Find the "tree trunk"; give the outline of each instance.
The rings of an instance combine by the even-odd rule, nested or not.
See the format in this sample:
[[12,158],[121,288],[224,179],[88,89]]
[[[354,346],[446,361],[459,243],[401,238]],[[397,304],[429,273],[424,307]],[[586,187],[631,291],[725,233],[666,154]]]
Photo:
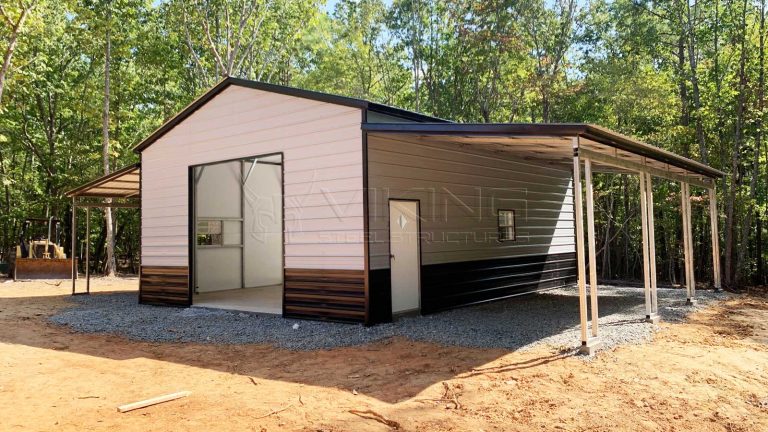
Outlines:
[[92,269],[94,268],[99,269],[104,268],[105,261],[104,259],[106,230],[103,225],[104,221],[104,218],[100,218],[100,227],[98,239],[94,245],[91,249],[92,257],[90,261],[90,265]]
[[757,272],[755,278],[756,284],[760,285],[764,284],[763,256],[762,253],[763,248],[762,245],[762,215],[757,211],[755,215],[756,219],[756,227],[755,231],[756,237],[756,243],[755,252],[757,260]]
[[7,13],[0,3],[0,15],[9,25],[11,29],[8,39],[8,44],[3,55],[3,59],[2,66],[0,66],[0,101],[1,103],[6,78],[11,66],[12,59],[16,48],[19,36],[30,11],[34,6],[34,4],[22,8],[19,18],[14,22]]
[[705,164],[708,163],[708,152],[703,127],[701,99],[699,86],[697,61],[696,54],[696,35],[692,20],[691,9],[690,2],[686,2],[687,7],[687,11],[688,51],[688,57],[690,69],[690,76],[692,91],[692,95],[695,113],[695,129],[697,141],[699,145],[700,161]]
[[[759,41],[759,67],[758,98],[759,114],[757,118],[757,125],[756,150],[757,156],[754,162],[754,176],[756,182],[760,175],[759,168],[759,163],[761,148],[763,144],[762,134],[763,118],[765,110],[765,23],[765,0],[762,0],[760,4]],[[760,212],[755,212],[756,223],[756,249],[755,254],[757,258],[757,280],[760,285],[764,282],[763,272],[763,257],[762,234],[762,216]],[[764,201],[764,195],[759,198],[755,197],[756,200]],[[763,202],[758,202],[758,207],[762,207]],[[754,189],[752,193],[757,193]]]
[[[2,244],[0,247],[0,261],[8,261],[13,254],[13,247],[15,242],[14,235],[11,230],[11,220],[9,217],[4,220],[3,229],[3,237]],[[5,167],[5,161],[2,150],[0,153],[0,177],[3,181],[4,195],[3,204],[3,208],[6,215],[11,215],[11,209],[10,182]]]
[[[686,62],[685,55],[685,39],[682,34],[678,39],[677,60],[677,64],[678,72],[680,75],[678,82],[679,95],[681,103],[680,108],[681,108],[680,119],[679,121],[682,126],[688,127],[690,123],[690,114],[687,85],[685,77]],[[690,151],[687,139],[684,143],[683,155],[690,158]]]
[[[420,111],[421,87],[421,74],[422,70],[421,55],[421,31],[419,31],[421,27],[421,10],[415,10],[416,4],[418,3],[411,3],[412,21],[411,37],[413,58],[412,61],[412,71],[414,79],[415,110]],[[418,5],[421,5],[419,1]]]
[[[624,224],[622,228],[623,232],[623,242],[624,260],[623,258],[624,265],[623,278],[626,279],[630,277],[629,246],[630,242],[628,224]],[[626,174],[622,174],[623,205],[624,211],[624,217],[628,218],[630,213],[629,202],[628,180]]]
[[[741,182],[741,177],[739,173],[741,148],[743,137],[745,104],[746,100],[746,86],[747,82],[746,73],[746,20],[747,0],[743,1],[741,14],[740,43],[740,52],[738,81],[738,92],[736,108],[735,128],[733,148],[731,163],[731,179],[726,209],[726,235],[725,280],[726,286],[732,286],[740,275],[743,264],[742,248],[739,248],[736,262],[733,261],[735,226],[735,204],[737,192]],[[744,224],[751,222],[748,214],[744,219]]]
[[[741,232],[737,263],[738,263],[736,280],[741,283],[746,276],[744,273],[744,264],[746,261],[752,222],[752,217],[756,215],[755,207],[758,199],[757,192],[757,183],[760,173],[760,168],[759,163],[761,155],[762,139],[762,118],[764,107],[764,58],[765,0],[761,1],[759,27],[759,48],[758,55],[759,63],[758,86],[758,108],[759,114],[755,120],[756,132],[754,153],[752,167],[752,173],[750,181],[750,198],[748,208],[744,215],[744,219]],[[758,273],[762,272],[761,263],[762,250],[759,244],[756,244],[755,254],[758,255],[759,268]],[[758,223],[758,227],[760,226],[759,221],[760,216],[757,213]],[[746,48],[742,39],[742,49]],[[746,26],[742,30],[746,33]]]
[[602,257],[602,273],[602,279],[611,278],[610,247],[610,239],[613,231],[614,219],[614,194],[612,193],[608,196],[607,215],[608,215],[604,233],[604,239]]
[[[108,1],[107,6],[106,21],[105,44],[104,92],[104,99],[102,125],[102,154],[104,175],[110,174],[110,154],[109,131],[110,109],[110,72],[111,50],[111,5]],[[106,207],[104,211],[105,215],[106,245],[106,260],[104,266],[104,274],[107,276],[114,276],[116,265],[114,254],[114,237],[112,217],[112,212],[110,207]]]

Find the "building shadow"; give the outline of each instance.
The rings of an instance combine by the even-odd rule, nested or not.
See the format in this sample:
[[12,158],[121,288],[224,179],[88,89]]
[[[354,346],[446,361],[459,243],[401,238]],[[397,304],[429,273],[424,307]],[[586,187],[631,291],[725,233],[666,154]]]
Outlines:
[[[134,292],[101,293],[73,298],[68,296],[0,298],[0,342],[73,353],[119,361],[144,358],[176,363],[250,377],[349,390],[391,403],[416,396],[426,388],[442,381],[482,374],[499,374],[538,367],[569,357],[573,352],[562,347],[576,348],[579,338],[568,336],[564,345],[531,351],[525,349],[579,327],[578,300],[575,290],[560,292],[542,293],[424,316],[403,318],[393,323],[370,327],[345,324],[299,321],[270,316],[203,309],[172,308],[138,305]],[[632,296],[601,296],[601,315],[623,314],[642,306],[642,299]],[[65,326],[49,322],[50,305],[62,301],[70,302],[72,307],[59,311],[51,319]],[[492,362],[513,352],[519,355],[503,366],[493,366]],[[260,332],[272,333],[255,338],[251,335]],[[293,338],[290,343],[279,338]]]

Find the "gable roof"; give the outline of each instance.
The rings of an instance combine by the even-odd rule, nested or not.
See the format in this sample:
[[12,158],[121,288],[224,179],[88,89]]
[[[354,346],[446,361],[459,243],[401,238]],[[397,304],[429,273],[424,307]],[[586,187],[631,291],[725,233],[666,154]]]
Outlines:
[[193,101],[175,116],[168,120],[151,134],[134,147],[134,152],[139,153],[148,147],[192,114],[210,100],[232,85],[281,94],[333,104],[369,110],[398,117],[408,121],[425,122],[450,123],[447,120],[361,99],[279,85],[231,77],[226,77],[205,93]]
[[393,116],[417,123],[368,123],[362,119],[362,128],[369,132],[395,132],[406,133],[439,134],[494,135],[548,135],[569,136],[576,135],[595,140],[615,148],[626,150],[639,155],[655,159],[711,178],[724,177],[725,173],[701,163],[645,143],[641,141],[596,125],[580,123],[552,124],[542,123],[534,124],[514,123],[492,124],[488,123],[480,124],[455,123],[448,120],[361,99],[237,78],[227,77],[195,100],[134,147],[134,152],[140,153],[228,87],[232,85],[339,105],[357,108]]

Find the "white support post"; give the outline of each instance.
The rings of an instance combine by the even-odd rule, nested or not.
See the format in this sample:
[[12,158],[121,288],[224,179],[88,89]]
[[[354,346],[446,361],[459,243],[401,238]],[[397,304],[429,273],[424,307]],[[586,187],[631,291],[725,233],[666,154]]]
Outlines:
[[586,283],[584,249],[584,237],[583,228],[582,201],[581,180],[580,163],[578,153],[578,144],[575,144],[573,162],[573,190],[575,209],[576,244],[578,289],[579,293],[579,304],[581,331],[581,339],[582,345],[586,345],[588,341],[587,320]]
[[692,238],[690,210],[690,198],[688,186],[685,182],[681,182],[681,206],[683,222],[683,234],[685,274],[685,278],[687,297],[687,303],[692,304],[694,301],[694,287],[692,257]]
[[641,215],[642,241],[643,269],[646,314],[648,319],[652,319],[651,273],[651,269],[649,253],[650,236],[649,233],[647,185],[646,178],[647,174],[643,172],[639,172],[639,185],[640,193]]
[[687,209],[685,191],[685,182],[680,182],[681,208],[682,225],[683,247],[684,271],[686,294],[687,299],[690,299],[689,274],[688,263],[688,252],[687,220],[686,213]]
[[720,257],[719,248],[718,221],[716,194],[715,187],[709,189],[709,202],[710,212],[712,253],[713,267],[713,277],[714,287],[716,291],[721,289]]
[[696,302],[695,295],[696,297],[696,285],[695,278],[694,257],[693,235],[692,226],[692,210],[690,196],[690,184],[686,183],[686,202],[687,208],[686,212],[687,218],[688,240],[689,256],[688,260],[689,262],[690,284],[691,299],[687,302],[691,304]]
[[70,255],[72,266],[71,264],[72,274],[72,295],[75,295],[76,291],[77,268],[76,261],[77,228],[77,218],[76,211],[77,213],[76,199],[74,196],[72,199],[72,216],[71,239],[71,255]]
[[90,255],[90,207],[86,207],[86,218],[85,255],[85,265],[86,287],[86,293],[90,294],[90,263],[89,259]]
[[645,173],[646,185],[647,205],[646,209],[647,213],[647,222],[649,238],[648,245],[649,265],[650,287],[650,294],[651,301],[650,310],[647,311],[646,319],[651,322],[658,322],[657,278],[656,267],[655,235],[654,208],[652,178],[651,174]]
[[689,272],[688,256],[689,254],[688,243],[687,218],[686,191],[685,182],[680,183],[682,225],[683,245],[684,271],[685,278],[686,296],[689,301],[691,297],[689,281],[690,277]]
[[598,338],[598,309],[596,259],[595,228],[594,223],[594,204],[592,176],[591,161],[589,158],[584,158],[586,193],[587,215],[588,247],[589,261],[589,274],[591,310],[591,321],[592,337]]
[[573,138],[573,189],[575,213],[576,247],[579,300],[579,305],[581,332],[581,343],[580,352],[586,354],[590,355],[594,353],[598,345],[596,340],[588,338],[588,311],[586,287],[586,265],[584,253],[584,238],[583,199],[581,183],[581,171],[579,153],[579,138]]

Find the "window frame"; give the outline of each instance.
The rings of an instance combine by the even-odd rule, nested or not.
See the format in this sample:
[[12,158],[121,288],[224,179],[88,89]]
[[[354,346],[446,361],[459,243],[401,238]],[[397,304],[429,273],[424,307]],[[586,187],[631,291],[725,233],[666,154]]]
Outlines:
[[[225,246],[224,241],[224,220],[217,218],[201,218],[197,220],[196,233],[196,246],[202,248],[221,248]],[[209,224],[211,222],[218,222],[220,230],[219,234],[212,234],[208,232],[201,232],[200,227],[201,223]],[[200,240],[206,237],[210,237],[212,243],[201,243]],[[214,242],[214,238],[219,241]]]
[[[516,241],[516,213],[514,209],[497,209],[496,217],[497,227],[497,241],[501,243],[501,242],[505,242]],[[502,214],[506,212],[511,213],[511,225],[503,224],[501,220]],[[511,238],[507,237],[506,232],[510,227],[512,235]]]

